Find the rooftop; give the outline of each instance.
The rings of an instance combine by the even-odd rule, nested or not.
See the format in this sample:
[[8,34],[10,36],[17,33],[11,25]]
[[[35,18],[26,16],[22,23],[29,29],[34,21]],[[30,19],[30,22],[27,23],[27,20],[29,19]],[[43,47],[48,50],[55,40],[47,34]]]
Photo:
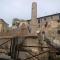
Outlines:
[[0,19],[0,22],[2,22],[8,25],[10,24],[6,23],[3,19]]
[[39,17],[36,19],[47,17],[55,16],[60,15],[60,13],[58,13],[54,14],[45,16]]

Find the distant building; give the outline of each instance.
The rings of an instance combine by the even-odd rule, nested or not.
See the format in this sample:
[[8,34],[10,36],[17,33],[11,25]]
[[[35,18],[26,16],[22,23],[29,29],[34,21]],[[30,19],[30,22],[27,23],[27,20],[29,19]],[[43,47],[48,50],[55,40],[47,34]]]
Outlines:
[[6,32],[8,29],[8,24],[2,19],[0,19],[0,32]]
[[38,17],[37,19],[37,3],[35,2],[32,3],[32,8],[31,19],[27,20],[23,20],[19,19],[15,18],[17,19],[14,19],[14,24],[13,22],[12,28],[14,28],[14,29],[18,27],[19,29],[20,27],[23,23],[28,26],[26,27],[29,29],[30,33],[37,34],[37,32],[44,31],[48,32],[47,31],[47,30],[51,30],[58,27],[58,24],[60,27],[60,21],[59,23],[60,19],[60,13],[58,13],[54,14],[41,17]]

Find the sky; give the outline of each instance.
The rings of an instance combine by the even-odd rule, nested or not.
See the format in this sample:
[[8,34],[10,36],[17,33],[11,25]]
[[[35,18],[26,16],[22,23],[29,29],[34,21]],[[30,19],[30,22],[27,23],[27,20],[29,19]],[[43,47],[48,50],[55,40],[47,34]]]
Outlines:
[[[0,0],[0,18],[4,19],[9,25],[10,23],[10,27],[11,26],[13,18],[26,19],[24,20],[31,19],[31,12],[32,4],[32,0]],[[53,14],[60,13],[60,0],[35,0],[37,3],[37,17],[45,16]]]

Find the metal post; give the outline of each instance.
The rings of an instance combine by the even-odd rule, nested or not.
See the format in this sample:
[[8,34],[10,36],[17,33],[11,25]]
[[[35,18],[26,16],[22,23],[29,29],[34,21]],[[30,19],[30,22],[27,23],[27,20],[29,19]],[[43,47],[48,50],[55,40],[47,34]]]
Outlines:
[[12,59],[12,43],[13,45],[12,41],[12,37],[11,39],[10,50],[10,55]]
[[12,45],[11,52],[11,58],[14,60],[18,59],[17,58],[17,50],[18,38],[16,37],[12,39],[14,40],[11,41]]
[[56,60],[56,54],[54,52],[50,52],[49,50],[49,60]]

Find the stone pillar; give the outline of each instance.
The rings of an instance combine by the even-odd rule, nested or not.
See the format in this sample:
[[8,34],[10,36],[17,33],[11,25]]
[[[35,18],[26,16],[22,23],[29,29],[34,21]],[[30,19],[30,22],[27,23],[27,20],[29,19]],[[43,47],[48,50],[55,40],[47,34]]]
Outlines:
[[32,14],[31,19],[32,17],[31,24],[31,31],[32,33],[36,33],[38,25],[37,16],[37,4],[38,3],[34,2],[32,4]]

